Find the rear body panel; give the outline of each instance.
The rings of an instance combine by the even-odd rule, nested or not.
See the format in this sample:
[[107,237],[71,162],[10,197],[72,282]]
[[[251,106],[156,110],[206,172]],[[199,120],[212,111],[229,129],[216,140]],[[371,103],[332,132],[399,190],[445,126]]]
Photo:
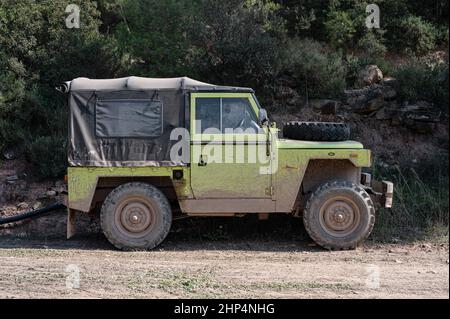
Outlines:
[[[150,177],[167,177],[172,179],[176,193],[178,198],[183,198],[191,196],[189,185],[182,181],[189,178],[189,171],[187,167],[111,167],[107,168],[99,167],[68,167],[68,208],[85,212],[89,212],[92,207],[94,195],[100,178],[110,178],[125,177],[129,178]],[[182,170],[184,179],[179,181],[173,179],[173,172],[176,170]]]

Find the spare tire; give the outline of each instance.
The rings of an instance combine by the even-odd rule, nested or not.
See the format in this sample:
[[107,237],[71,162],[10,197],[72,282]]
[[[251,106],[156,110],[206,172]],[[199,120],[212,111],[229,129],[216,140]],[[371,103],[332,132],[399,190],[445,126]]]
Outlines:
[[283,137],[297,140],[318,141],[344,141],[350,139],[350,128],[348,124],[342,123],[316,122],[300,122],[292,121],[286,123],[283,128]]

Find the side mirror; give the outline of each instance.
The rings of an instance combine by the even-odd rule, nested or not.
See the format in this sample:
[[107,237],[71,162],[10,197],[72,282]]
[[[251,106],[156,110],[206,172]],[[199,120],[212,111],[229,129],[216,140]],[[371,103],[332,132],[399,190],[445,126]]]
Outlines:
[[266,124],[269,122],[268,115],[267,116],[267,111],[265,109],[261,108],[259,111],[259,121],[261,125]]

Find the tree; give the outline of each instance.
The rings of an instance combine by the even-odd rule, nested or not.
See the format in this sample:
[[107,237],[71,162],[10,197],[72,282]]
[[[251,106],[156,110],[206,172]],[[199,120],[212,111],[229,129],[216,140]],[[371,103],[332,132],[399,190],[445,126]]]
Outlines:
[[[17,146],[25,147],[30,160],[37,165],[40,171],[61,174],[66,167],[63,161],[59,167],[50,170],[40,169],[44,165],[51,162],[54,157],[65,153],[67,110],[65,106],[65,97],[56,93],[54,85],[81,76],[101,78],[115,76],[121,67],[121,59],[116,53],[114,39],[108,39],[99,33],[100,17],[95,1],[62,1],[56,2],[49,0],[34,1],[20,0],[14,1],[0,0],[0,142],[0,147]],[[81,25],[79,29],[70,29],[66,27],[65,20],[66,16],[65,9],[69,3],[79,4],[81,11]],[[41,143],[46,140],[47,150],[47,158],[32,156],[37,143]],[[48,145],[54,142],[53,149]]]
[[407,52],[411,52],[420,55],[424,55],[434,49],[436,45],[437,31],[433,25],[419,17],[411,15],[405,18],[397,20],[397,25],[394,27],[396,32],[392,35],[393,39],[398,47]]
[[127,0],[115,2],[114,11],[120,22],[111,29],[118,42],[119,48],[122,54],[128,56],[129,61],[128,70],[131,74],[144,76],[163,77],[171,77],[192,74],[193,68],[190,61],[192,54],[187,32],[197,10],[198,0],[169,0],[165,1],[155,0]]
[[277,14],[278,6],[269,1],[239,0],[224,1],[214,0],[204,0],[196,19],[196,24],[192,26],[190,33],[194,47],[197,52],[197,65],[203,77],[220,84],[241,85],[263,88],[269,86],[277,71],[281,44],[284,40],[285,32],[283,21]]

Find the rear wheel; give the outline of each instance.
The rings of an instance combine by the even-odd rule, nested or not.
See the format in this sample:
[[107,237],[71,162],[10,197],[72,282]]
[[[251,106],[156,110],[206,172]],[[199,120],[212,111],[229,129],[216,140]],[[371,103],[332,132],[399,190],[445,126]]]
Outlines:
[[169,232],[172,220],[172,215],[169,203],[166,197],[160,190],[153,186],[145,183],[137,182],[133,182],[118,186],[106,198],[102,206],[100,219],[103,232],[109,241],[116,247],[123,250],[142,250],[151,249],[157,246],[165,239]]
[[325,248],[334,250],[353,249],[360,243],[369,236],[373,228],[375,220],[375,211],[374,206],[369,194],[364,189],[357,185],[346,181],[335,181],[323,185],[316,190],[311,196],[307,203],[303,217],[305,228],[312,239],[318,244]]

